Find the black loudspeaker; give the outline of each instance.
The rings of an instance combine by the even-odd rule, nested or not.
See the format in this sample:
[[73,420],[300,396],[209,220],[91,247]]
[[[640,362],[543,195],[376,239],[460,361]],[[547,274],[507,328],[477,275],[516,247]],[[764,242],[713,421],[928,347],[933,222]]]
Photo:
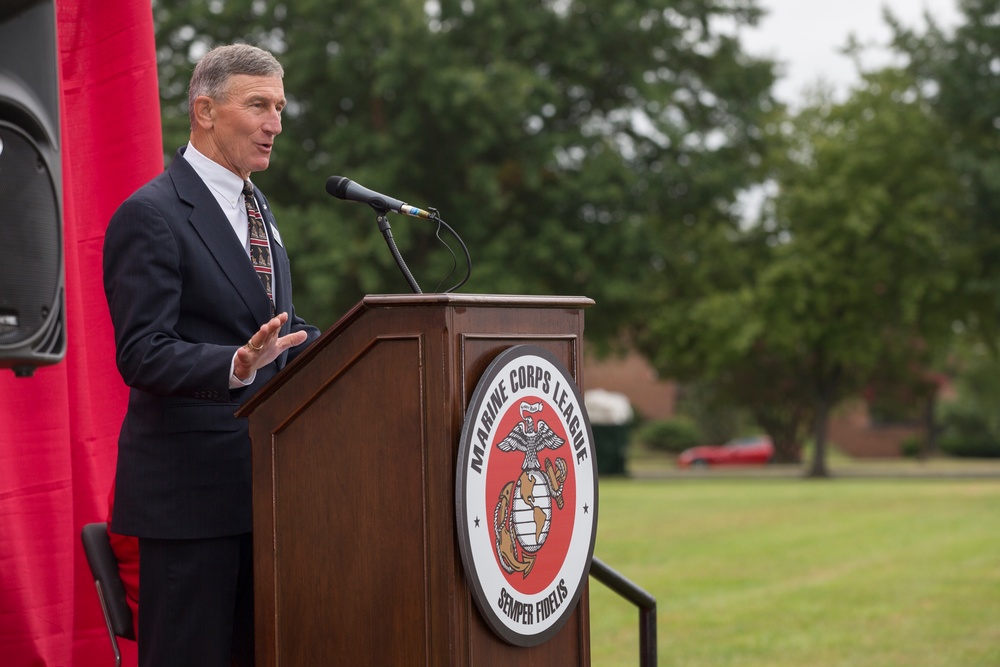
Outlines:
[[30,376],[38,366],[56,363],[65,357],[66,345],[58,64],[54,1],[0,0],[0,368],[12,368],[17,376]]

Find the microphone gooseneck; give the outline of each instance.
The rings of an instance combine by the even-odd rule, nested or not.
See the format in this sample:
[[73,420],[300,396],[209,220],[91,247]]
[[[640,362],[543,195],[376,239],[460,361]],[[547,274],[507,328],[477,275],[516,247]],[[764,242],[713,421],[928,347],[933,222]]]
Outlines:
[[[464,251],[467,269],[465,277],[461,281],[444,291],[452,292],[465,283],[471,275],[472,263],[468,248],[459,236],[440,216],[437,210],[433,208],[428,212],[364,187],[344,176],[331,175],[326,181],[325,188],[330,195],[344,200],[367,204],[374,209],[377,215],[378,226],[387,244],[394,259],[414,293],[421,293],[419,286],[406,265],[394,241],[387,216],[388,212],[393,212],[414,217],[431,220],[437,223],[439,231],[442,226],[456,239]],[[447,249],[451,252],[451,248],[438,236]]]

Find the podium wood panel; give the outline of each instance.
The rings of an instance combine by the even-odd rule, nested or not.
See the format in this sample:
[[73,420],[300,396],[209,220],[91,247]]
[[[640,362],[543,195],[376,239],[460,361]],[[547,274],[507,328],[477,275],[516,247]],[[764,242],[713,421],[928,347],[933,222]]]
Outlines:
[[253,444],[255,593],[257,661],[263,667],[298,667],[303,665],[476,666],[590,665],[588,590],[564,627],[551,639],[538,647],[515,647],[501,640],[483,621],[465,581],[455,528],[455,470],[462,419],[479,378],[498,353],[521,342],[538,345],[556,354],[581,387],[583,310],[593,302],[580,297],[525,297],[441,294],[368,296],[243,407],[239,414],[249,416]]

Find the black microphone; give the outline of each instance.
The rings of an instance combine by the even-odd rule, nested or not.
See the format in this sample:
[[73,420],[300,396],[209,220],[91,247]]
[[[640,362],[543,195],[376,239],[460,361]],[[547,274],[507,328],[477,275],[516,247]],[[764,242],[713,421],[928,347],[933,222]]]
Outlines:
[[362,186],[348,178],[334,175],[329,177],[326,182],[326,189],[329,194],[338,198],[367,204],[379,212],[390,211],[419,218],[430,219],[436,218],[431,213],[405,203],[397,199],[383,195]]

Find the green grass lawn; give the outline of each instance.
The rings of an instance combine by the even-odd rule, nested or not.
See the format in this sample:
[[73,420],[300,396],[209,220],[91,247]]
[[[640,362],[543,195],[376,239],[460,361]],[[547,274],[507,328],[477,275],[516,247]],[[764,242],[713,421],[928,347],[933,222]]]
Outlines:
[[[658,653],[660,666],[861,667],[997,667],[1000,663],[1000,479],[971,480],[919,479],[610,479],[601,481],[596,556],[657,597]],[[638,612],[634,607],[591,578],[592,663],[595,667],[638,666]]]

